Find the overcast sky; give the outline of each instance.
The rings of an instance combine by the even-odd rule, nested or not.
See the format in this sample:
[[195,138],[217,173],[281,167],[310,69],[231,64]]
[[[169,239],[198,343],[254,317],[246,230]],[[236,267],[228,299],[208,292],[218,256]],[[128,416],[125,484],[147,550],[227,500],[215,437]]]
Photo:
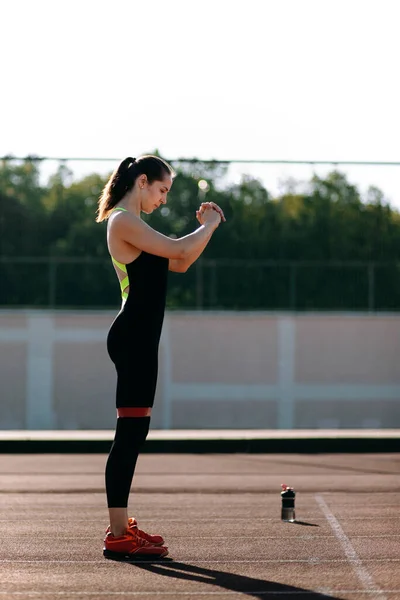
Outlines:
[[[0,97],[0,154],[123,158],[158,149],[165,158],[189,157],[227,159],[400,161],[400,134],[399,111],[400,3],[396,0],[144,0],[69,0],[65,3],[52,0],[5,0],[0,3],[1,92]],[[391,204],[400,209],[400,167],[340,167],[364,194],[369,184],[380,187]],[[260,177],[270,192],[279,192],[280,181],[289,175],[306,181],[315,172],[323,176],[330,167],[246,167],[231,169],[231,178],[237,181],[242,170]],[[111,170],[116,164],[70,164],[77,176],[91,170]]]

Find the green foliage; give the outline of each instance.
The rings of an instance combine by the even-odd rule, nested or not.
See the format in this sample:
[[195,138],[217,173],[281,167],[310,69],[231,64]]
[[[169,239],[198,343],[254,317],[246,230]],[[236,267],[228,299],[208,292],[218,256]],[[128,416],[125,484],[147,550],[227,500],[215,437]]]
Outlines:
[[[296,188],[296,182],[288,181],[284,192],[276,199],[254,177],[244,176],[239,184],[222,186],[228,165],[194,160],[177,162],[173,166],[177,174],[166,206],[144,218],[155,229],[165,234],[180,237],[192,232],[198,225],[195,213],[202,200],[213,201],[222,207],[227,218],[207,247],[202,258],[185,275],[170,274],[169,306],[178,308],[198,306],[243,309],[301,308],[306,309],[366,309],[370,303],[373,284],[373,304],[392,310],[400,308],[400,278],[397,263],[400,258],[400,214],[386,203],[383,192],[370,186],[365,199],[361,197],[357,187],[348,182],[345,175],[334,169],[325,179],[314,176],[301,193]],[[61,164],[45,185],[41,184],[39,162],[32,158],[20,164],[11,159],[0,162],[0,304],[40,306],[111,306],[119,302],[118,287],[108,254],[106,242],[106,223],[95,223],[97,201],[107,178],[94,173],[74,182],[67,165]],[[365,265],[339,266],[336,261],[369,261],[386,263],[372,271]],[[199,179],[206,179],[208,186],[206,193],[199,188]],[[82,263],[70,261],[78,257]]]

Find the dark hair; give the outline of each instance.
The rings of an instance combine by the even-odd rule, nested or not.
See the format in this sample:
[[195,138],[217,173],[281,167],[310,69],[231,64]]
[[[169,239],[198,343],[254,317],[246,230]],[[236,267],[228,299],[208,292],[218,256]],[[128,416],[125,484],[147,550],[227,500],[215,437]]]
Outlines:
[[144,155],[137,159],[130,157],[125,158],[120,164],[117,169],[113,172],[103,190],[98,202],[98,205],[96,222],[100,222],[108,218],[111,211],[133,187],[138,176],[145,174],[147,178],[148,183],[151,184],[155,181],[162,181],[164,177],[169,175],[174,177],[175,173],[170,165],[165,161],[157,156],[149,155]]

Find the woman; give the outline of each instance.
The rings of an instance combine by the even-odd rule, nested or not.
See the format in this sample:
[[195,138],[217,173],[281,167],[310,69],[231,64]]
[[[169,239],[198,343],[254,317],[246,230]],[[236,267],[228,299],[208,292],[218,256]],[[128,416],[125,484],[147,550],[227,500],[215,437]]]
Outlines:
[[175,175],[170,165],[158,157],[146,155],[136,159],[129,157],[122,161],[107,183],[99,199],[97,223],[108,218],[107,243],[120,284],[122,295],[122,307],[112,324],[107,337],[107,350],[117,370],[117,388],[116,392],[117,422],[115,436],[106,465],[105,480],[110,523],[106,532],[104,554],[108,558],[127,559],[144,555],[159,558],[167,555],[168,551],[161,536],[151,535],[140,530],[135,519],[128,517],[128,498],[139,451],[147,436],[156,387],[158,363],[158,347],[164,317],[168,271],[183,272],[200,256],[220,222],[225,219],[222,211],[215,203],[203,203],[195,214],[201,226],[189,235],[174,240],[154,230],[141,219],[141,212],[149,214],[166,202]]

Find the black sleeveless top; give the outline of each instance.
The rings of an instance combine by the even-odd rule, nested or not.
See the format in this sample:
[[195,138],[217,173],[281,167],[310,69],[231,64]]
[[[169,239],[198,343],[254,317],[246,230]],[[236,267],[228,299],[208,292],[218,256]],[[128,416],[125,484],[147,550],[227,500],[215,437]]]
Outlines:
[[128,277],[129,292],[124,300],[120,311],[111,326],[107,340],[107,346],[110,357],[115,364],[135,361],[137,368],[147,360],[156,360],[164,317],[166,300],[169,262],[167,258],[161,257],[142,251],[138,258],[128,264],[122,265],[113,259],[120,269],[124,265],[127,274],[125,281]]
[[169,260],[143,251],[138,258],[126,265],[130,289],[128,296],[120,311],[126,315],[127,325],[133,333],[139,337],[143,343],[147,340],[158,344],[161,333],[164,317],[166,301],[168,272]]

